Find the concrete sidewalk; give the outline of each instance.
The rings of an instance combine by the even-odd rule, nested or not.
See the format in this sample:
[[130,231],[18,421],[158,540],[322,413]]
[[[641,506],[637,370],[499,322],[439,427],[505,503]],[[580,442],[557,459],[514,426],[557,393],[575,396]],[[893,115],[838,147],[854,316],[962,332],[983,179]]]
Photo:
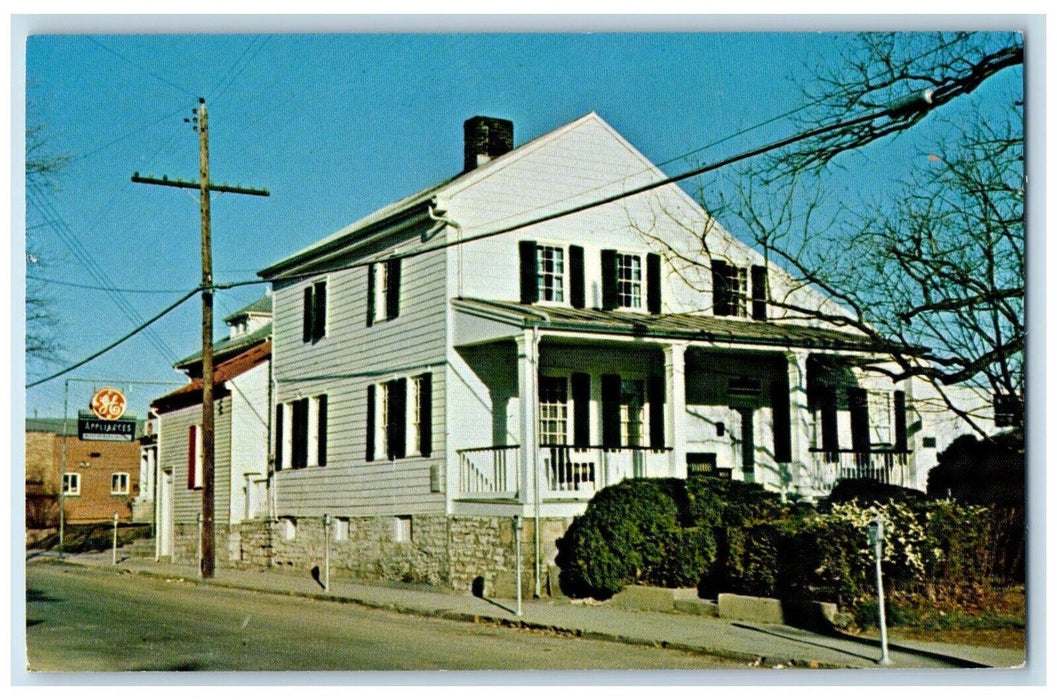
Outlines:
[[[697,615],[629,611],[604,603],[568,601],[564,599],[524,600],[520,619],[515,613],[516,602],[508,600],[490,600],[463,594],[408,586],[369,584],[332,578],[328,591],[311,577],[260,570],[217,569],[213,580],[203,581],[194,567],[129,557],[113,565],[110,552],[68,555],[63,562],[220,587],[313,598],[461,621],[540,629],[597,639],[707,653],[764,667],[880,669],[880,642],[823,635],[783,625],[731,621]],[[909,669],[1012,668],[1024,663],[1024,651],[948,644],[915,642],[912,648],[904,643],[889,645],[891,668]],[[54,561],[56,556],[49,554],[39,557]]]

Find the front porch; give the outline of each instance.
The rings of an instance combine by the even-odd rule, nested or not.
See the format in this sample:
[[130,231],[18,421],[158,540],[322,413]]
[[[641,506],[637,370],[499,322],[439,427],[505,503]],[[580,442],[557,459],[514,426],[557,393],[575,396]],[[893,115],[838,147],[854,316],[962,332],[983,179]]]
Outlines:
[[[538,486],[541,499],[545,501],[589,501],[598,490],[630,478],[664,477],[670,475],[670,448],[642,448],[638,447],[610,448],[598,446],[578,447],[566,445],[541,445],[534,474],[539,474]],[[454,497],[459,500],[498,499],[517,501],[520,488],[519,470],[521,446],[514,445],[458,450],[458,489]]]
[[[691,474],[709,474],[760,483],[772,490],[811,499],[826,494],[842,478],[866,478],[902,486],[914,483],[913,456],[907,447],[906,399],[900,390],[860,371],[864,351],[835,347],[830,335],[811,348],[811,334],[799,329],[800,348],[775,343],[773,324],[739,322],[720,340],[712,333],[683,338],[670,327],[658,336],[638,322],[627,330],[605,327],[591,333],[553,319],[529,328],[510,328],[511,309],[504,307],[504,322],[456,324],[455,400],[460,409],[451,428],[449,495],[454,504],[487,502],[524,508],[569,505],[583,506],[597,491],[631,477],[686,477]],[[767,342],[755,339],[761,325],[767,325]],[[549,308],[539,314],[550,318],[558,314]],[[578,311],[579,316],[605,313]]]

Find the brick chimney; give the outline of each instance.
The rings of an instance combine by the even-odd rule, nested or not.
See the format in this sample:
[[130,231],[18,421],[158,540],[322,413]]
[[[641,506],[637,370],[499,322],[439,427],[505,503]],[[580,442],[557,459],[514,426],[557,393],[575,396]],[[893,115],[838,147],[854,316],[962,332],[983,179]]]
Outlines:
[[513,122],[509,120],[483,116],[474,116],[464,122],[464,171],[469,171],[513,149]]

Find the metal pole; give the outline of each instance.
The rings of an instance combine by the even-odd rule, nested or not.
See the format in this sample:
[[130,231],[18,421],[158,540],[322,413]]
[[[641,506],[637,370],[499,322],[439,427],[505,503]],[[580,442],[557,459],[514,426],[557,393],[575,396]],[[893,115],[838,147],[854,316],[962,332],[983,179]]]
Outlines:
[[324,573],[323,586],[325,591],[329,591],[330,556],[330,520],[328,514],[324,514],[323,518],[324,534],[325,547],[324,558]]
[[882,656],[878,662],[882,665],[888,665],[892,662],[889,657],[886,625],[885,604],[882,574],[882,549],[884,537],[883,521],[876,519],[870,522],[869,531],[871,543],[874,547],[876,580],[878,592],[879,622],[881,640]]
[[112,556],[112,564],[116,566],[117,560],[117,552],[118,530],[118,514],[115,512],[113,516],[113,533]]
[[60,506],[59,521],[59,559],[63,558],[64,554],[65,499],[66,484],[67,454],[68,410],[69,379],[65,380],[64,399],[64,410],[63,425],[62,448],[62,455],[59,502]]
[[513,524],[514,528],[515,540],[516,576],[516,613],[518,617],[522,617],[522,561],[521,552],[522,524],[520,515],[515,515]]

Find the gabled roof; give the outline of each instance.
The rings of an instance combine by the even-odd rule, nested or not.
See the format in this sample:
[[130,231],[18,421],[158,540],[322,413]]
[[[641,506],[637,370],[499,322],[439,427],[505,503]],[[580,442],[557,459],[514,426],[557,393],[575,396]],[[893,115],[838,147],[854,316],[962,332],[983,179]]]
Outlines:
[[428,206],[436,199],[456,193],[491,175],[549,142],[576,128],[585,122],[593,120],[605,126],[622,145],[634,153],[650,168],[657,169],[593,111],[527,142],[496,158],[475,168],[435,184],[377,210],[344,228],[259,271],[258,276],[267,279],[273,279],[317,258],[346,249],[364,240],[373,234],[405,221],[412,220],[417,216],[426,218]]
[[266,295],[261,298],[224,318],[224,322],[229,324],[234,320],[244,316],[266,316],[271,317],[272,313],[272,296]]
[[[270,339],[272,332],[272,323],[268,322],[260,328],[250,333],[233,338],[229,338],[216,342],[213,348],[214,362],[219,363],[232,356],[252,346]],[[178,361],[173,367],[189,371],[197,368],[200,374],[200,367],[202,360],[202,352],[199,351]]]
[[495,316],[497,320],[517,324],[522,327],[663,339],[699,340],[713,342],[796,348],[833,349],[883,352],[885,349],[866,336],[834,330],[770,321],[760,321],[687,313],[653,315],[629,312],[522,304],[511,302],[466,298],[453,301],[455,307]]
[[[221,398],[229,392],[222,387],[224,383],[233,379],[268,360],[271,356],[271,340],[259,343],[228,359],[217,364],[214,369],[214,398]],[[150,408],[157,413],[164,413],[201,403],[203,382],[201,377],[196,377],[188,384],[153,401]]]

